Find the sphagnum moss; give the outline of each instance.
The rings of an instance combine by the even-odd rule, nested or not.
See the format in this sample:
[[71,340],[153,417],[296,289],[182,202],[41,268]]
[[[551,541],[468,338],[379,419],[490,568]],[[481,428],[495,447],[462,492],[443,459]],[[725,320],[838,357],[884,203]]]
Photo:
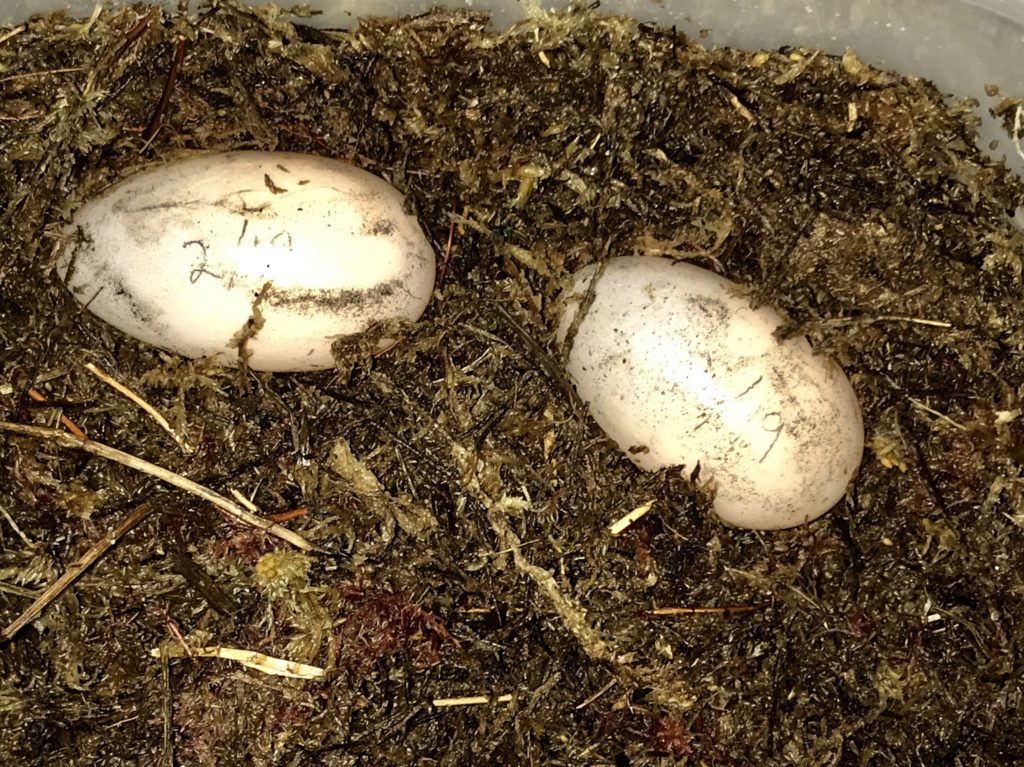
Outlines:
[[[439,11],[411,19],[362,19],[346,32],[316,30],[274,10],[218,1],[185,16],[141,5],[101,11],[90,25],[61,15],[36,18],[0,45],[0,242],[0,404],[3,420],[50,424],[57,408],[94,438],[227,494],[233,487],[330,553],[309,555],[308,586],[275,599],[255,580],[263,556],[304,556],[128,468],[21,436],[0,437],[0,609],[8,621],[98,538],[146,503],[158,507],[31,625],[0,648],[0,763],[11,764],[353,765],[358,764],[1010,764],[1021,761],[1021,537],[1022,235],[1006,215],[1024,202],[1020,181],[976,149],[970,105],[947,102],[931,84],[811,50],[710,50],[681,34],[584,9],[537,15],[502,33],[471,11]],[[349,159],[399,186],[446,264],[444,282],[426,317],[384,356],[354,347],[339,370],[292,377],[225,371],[163,355],[117,335],[78,310],[50,271],[61,227],[80,203],[136,166],[200,150],[298,150]],[[870,453],[846,502],[811,526],[766,535],[725,529],[708,515],[708,500],[673,470],[646,476],[630,466],[565,392],[554,358],[552,300],[570,272],[596,259],[640,253],[685,257],[749,286],[845,368],[863,402]],[[149,651],[181,639],[304,660],[328,670],[322,680],[283,680],[216,659],[152,659]],[[81,368],[90,361],[140,392],[197,448],[191,455]],[[617,537],[606,526],[651,501],[651,510]],[[482,698],[493,702],[436,709],[430,701]]]

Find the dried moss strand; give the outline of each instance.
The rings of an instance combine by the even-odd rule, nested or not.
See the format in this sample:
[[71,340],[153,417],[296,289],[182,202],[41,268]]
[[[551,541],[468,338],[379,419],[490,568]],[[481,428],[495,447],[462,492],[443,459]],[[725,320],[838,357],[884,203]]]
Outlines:
[[517,569],[531,579],[549,602],[564,625],[576,638],[588,656],[595,660],[617,663],[618,659],[613,650],[590,623],[583,608],[562,593],[551,572],[537,565],[532,564],[521,552],[522,544],[519,538],[508,523],[507,514],[500,501],[489,506],[487,517],[502,546],[510,551]]

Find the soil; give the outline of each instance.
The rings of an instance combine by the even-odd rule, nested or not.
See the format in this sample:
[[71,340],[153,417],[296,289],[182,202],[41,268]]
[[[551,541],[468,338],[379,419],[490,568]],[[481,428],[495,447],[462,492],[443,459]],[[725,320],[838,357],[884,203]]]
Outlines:
[[[0,435],[0,618],[8,625],[54,580],[127,518],[136,523],[76,583],[0,647],[0,763],[7,765],[858,765],[1010,765],[1024,762],[1024,494],[1022,235],[1012,218],[1024,201],[1022,181],[977,149],[972,104],[947,99],[932,84],[805,48],[754,52],[707,48],[697,39],[584,8],[533,15],[510,30],[494,31],[480,13],[442,10],[411,19],[360,18],[349,31],[319,31],[273,9],[220,1],[183,14],[140,5],[99,12],[91,21],[52,14],[0,34],[0,344],[0,419],[56,427],[61,413],[97,440],[225,494],[236,489],[321,549],[306,553],[138,470],[38,435]],[[351,160],[401,188],[445,263],[428,313],[385,355],[360,342],[337,348],[338,369],[314,374],[260,374],[182,359],[124,337],[77,306],[52,270],[69,216],[82,201],[131,171],[196,151],[242,149],[304,151]],[[724,527],[710,512],[708,495],[675,470],[640,473],[575,403],[552,343],[555,299],[572,270],[607,257],[639,254],[691,259],[747,286],[846,370],[863,404],[869,451],[846,499],[817,522],[770,534]],[[221,658],[184,657],[183,643],[252,651],[325,669],[321,679],[286,679]],[[138,408],[84,368],[90,362],[138,392],[198,449],[185,453]],[[648,501],[652,511],[614,538],[607,525]],[[998,110],[1010,125],[1020,102],[1008,98]],[[435,700],[484,696],[445,707]]]

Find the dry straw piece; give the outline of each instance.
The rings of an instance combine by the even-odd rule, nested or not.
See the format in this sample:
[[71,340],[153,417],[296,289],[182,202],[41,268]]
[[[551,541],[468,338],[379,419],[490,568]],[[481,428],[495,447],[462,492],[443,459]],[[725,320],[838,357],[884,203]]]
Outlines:
[[0,421],[0,430],[51,441],[62,447],[82,450],[118,463],[156,478],[206,500],[248,525],[260,529],[305,551],[323,551],[297,533],[256,515],[236,503],[214,491],[176,473],[145,460],[93,440],[79,438],[54,429],[4,421]]
[[323,668],[307,664],[291,661],[244,649],[220,646],[183,648],[179,645],[170,644],[150,650],[150,656],[161,658],[201,657],[226,659],[270,675],[309,680],[323,678],[325,672]]

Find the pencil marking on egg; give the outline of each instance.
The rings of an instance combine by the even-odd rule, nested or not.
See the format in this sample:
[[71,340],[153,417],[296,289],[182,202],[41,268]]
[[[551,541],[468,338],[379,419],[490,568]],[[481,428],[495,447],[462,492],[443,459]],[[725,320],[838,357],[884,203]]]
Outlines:
[[208,249],[206,243],[201,240],[191,240],[183,243],[182,248],[188,248],[193,246],[199,248],[201,255],[190,272],[189,277],[190,283],[195,284],[204,275],[208,275],[215,279],[222,279],[222,275],[213,272],[208,269]]
[[770,307],[752,308],[741,287],[703,269],[662,257],[614,258],[580,270],[563,298],[557,337],[570,376],[594,419],[640,469],[695,466],[690,476],[711,483],[715,493],[713,508],[723,520],[738,526],[763,529],[792,527],[824,514],[841,499],[860,462],[863,449],[863,425],[859,403],[847,378],[835,363],[814,353],[804,337],[778,341],[773,334],[783,321]]
[[279,232],[272,237],[269,244],[276,246],[281,240],[281,244],[289,250],[292,250],[292,237],[290,232],[285,230]]
[[[333,366],[332,342],[390,320],[416,320],[427,305],[434,286],[435,254],[414,216],[407,213],[400,193],[381,179],[342,161],[290,153],[234,152],[180,160],[133,175],[83,206],[74,216],[67,245],[58,262],[58,273],[79,302],[91,295],[90,311],[138,340],[191,357],[207,356],[234,365],[242,343],[250,366],[262,370],[315,370]],[[283,174],[298,174],[300,182],[287,183]]]
[[774,438],[759,459],[757,463],[763,463],[777,443],[784,428],[781,412],[773,412],[765,415],[762,419],[761,427],[766,431],[774,434]]

